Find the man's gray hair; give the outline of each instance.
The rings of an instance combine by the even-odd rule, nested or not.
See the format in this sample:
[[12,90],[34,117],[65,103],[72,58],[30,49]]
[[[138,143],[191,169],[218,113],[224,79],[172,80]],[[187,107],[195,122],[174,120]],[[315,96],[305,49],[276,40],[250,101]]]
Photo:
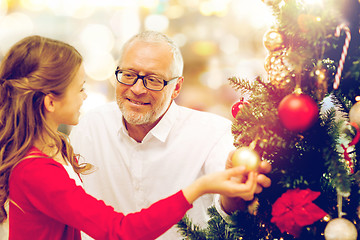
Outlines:
[[177,77],[182,76],[184,64],[181,52],[179,48],[173,40],[171,39],[166,35],[162,33],[154,31],[144,31],[134,36],[127,41],[123,46],[120,55],[120,59],[119,63],[121,63],[123,54],[124,52],[131,44],[132,43],[136,41],[147,42],[165,42],[170,46],[172,54],[173,54],[173,60],[171,66],[171,72],[172,76],[170,77]]

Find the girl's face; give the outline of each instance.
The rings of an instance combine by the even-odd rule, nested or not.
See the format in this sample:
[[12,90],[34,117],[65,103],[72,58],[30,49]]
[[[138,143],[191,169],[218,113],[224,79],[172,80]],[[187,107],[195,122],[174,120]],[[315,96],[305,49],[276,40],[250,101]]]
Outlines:
[[87,97],[87,96],[84,90],[85,78],[85,73],[83,64],[82,63],[75,77],[66,90],[64,97],[58,100],[54,101],[55,106],[55,110],[53,113],[53,119],[57,125],[62,124],[71,125],[75,125],[78,123],[80,114],[80,107],[82,106],[83,102]]

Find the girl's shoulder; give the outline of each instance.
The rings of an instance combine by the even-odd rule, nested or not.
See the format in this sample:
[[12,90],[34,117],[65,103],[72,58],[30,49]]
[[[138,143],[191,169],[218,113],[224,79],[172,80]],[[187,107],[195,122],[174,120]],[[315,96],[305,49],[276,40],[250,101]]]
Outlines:
[[18,173],[24,174],[24,172],[31,173],[46,171],[51,168],[56,167],[54,168],[61,167],[62,169],[62,165],[35,147],[31,147],[26,154],[22,159],[14,168],[11,175]]

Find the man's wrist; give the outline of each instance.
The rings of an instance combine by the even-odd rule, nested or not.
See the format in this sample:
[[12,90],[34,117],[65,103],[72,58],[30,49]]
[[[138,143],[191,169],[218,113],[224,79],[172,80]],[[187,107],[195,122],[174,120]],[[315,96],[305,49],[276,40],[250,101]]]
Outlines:
[[231,198],[223,196],[219,196],[219,204],[222,210],[228,215],[230,215],[236,211],[247,211],[251,214],[253,214],[256,212],[258,205],[258,201],[257,197],[250,201],[246,201],[240,198]]
[[214,204],[217,211],[222,218],[226,221],[230,220],[229,219],[229,214],[226,213],[221,205],[222,205],[221,203],[220,196],[221,198],[220,194],[216,194],[214,200]]

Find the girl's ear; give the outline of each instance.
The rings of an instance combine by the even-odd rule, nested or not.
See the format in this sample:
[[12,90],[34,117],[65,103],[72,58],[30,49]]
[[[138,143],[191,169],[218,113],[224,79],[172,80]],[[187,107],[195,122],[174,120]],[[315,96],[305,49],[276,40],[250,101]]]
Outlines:
[[49,112],[54,112],[55,110],[55,99],[53,95],[51,94],[47,94],[44,99],[44,105],[45,109]]

